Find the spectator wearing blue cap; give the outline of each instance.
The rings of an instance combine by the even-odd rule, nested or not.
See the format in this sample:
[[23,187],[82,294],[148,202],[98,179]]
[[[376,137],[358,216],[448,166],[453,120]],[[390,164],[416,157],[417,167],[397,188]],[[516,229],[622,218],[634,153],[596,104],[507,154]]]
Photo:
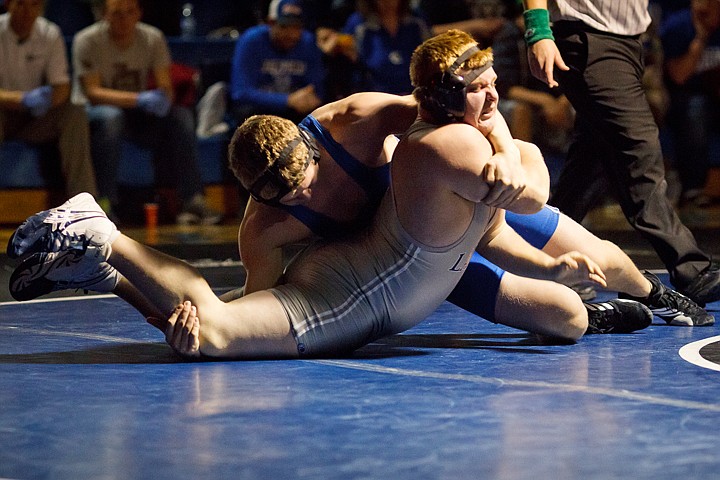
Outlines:
[[96,193],[95,177],[90,152],[87,116],[82,108],[69,103],[71,88],[65,43],[60,27],[41,16],[44,5],[44,0],[9,0],[5,2],[7,13],[0,15],[0,141],[19,139],[31,144],[42,144],[53,142],[57,143],[67,195],[73,195],[82,192]]
[[274,114],[298,122],[307,114],[323,103],[325,74],[322,55],[311,32],[305,29],[304,6],[300,0],[273,0],[270,4],[266,23],[247,29],[237,41],[232,63],[230,93],[236,119],[239,123],[253,114]]

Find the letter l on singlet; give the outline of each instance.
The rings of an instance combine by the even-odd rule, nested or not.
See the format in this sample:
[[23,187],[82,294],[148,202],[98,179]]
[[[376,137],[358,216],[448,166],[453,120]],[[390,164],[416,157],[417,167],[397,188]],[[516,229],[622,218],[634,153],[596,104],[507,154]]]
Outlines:
[[459,272],[464,270],[465,269],[465,265],[463,261],[463,257],[464,258],[466,254],[462,252],[459,257],[455,264],[451,267],[450,271],[457,271]]

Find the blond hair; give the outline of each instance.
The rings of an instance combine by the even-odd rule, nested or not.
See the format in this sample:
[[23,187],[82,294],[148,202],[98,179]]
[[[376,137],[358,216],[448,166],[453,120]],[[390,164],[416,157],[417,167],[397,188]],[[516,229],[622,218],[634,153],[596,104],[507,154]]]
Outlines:
[[[245,189],[249,189],[257,180],[263,174],[276,163],[288,145],[301,135],[297,126],[290,120],[271,115],[253,115],[246,120],[235,131],[228,148],[229,167]],[[299,142],[287,155],[278,170],[278,180],[283,181],[290,187],[295,187],[303,181],[305,174],[306,161],[310,153],[307,146],[304,142]],[[260,195],[264,198],[271,198],[278,193],[277,185],[270,183],[263,188],[262,192],[252,192]]]
[[[476,40],[468,33],[456,29],[452,29],[435,36],[425,41],[415,49],[411,58],[410,71],[410,77],[413,87],[421,89],[430,88],[439,76],[450,68],[455,60],[463,54],[468,48],[477,45]],[[471,70],[480,68],[493,60],[492,49],[479,50],[462,64],[459,69]]]

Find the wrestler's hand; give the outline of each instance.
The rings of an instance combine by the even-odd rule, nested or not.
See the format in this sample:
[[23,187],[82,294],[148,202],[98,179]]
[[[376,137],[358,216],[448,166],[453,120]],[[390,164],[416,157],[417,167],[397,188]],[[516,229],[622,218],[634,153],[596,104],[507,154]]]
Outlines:
[[487,205],[499,208],[508,209],[511,205],[523,192],[527,186],[527,177],[524,169],[518,164],[514,162],[508,161],[502,156],[496,154],[488,161],[483,169],[483,176],[489,188],[488,192],[481,201]]
[[588,257],[580,252],[572,251],[555,258],[555,265],[551,267],[553,280],[568,286],[585,285],[594,284],[603,287],[607,286],[605,274],[597,264]]
[[166,341],[180,356],[197,358],[201,356],[200,350],[199,337],[200,320],[197,316],[197,308],[188,301],[182,304],[177,306],[168,320],[165,330]]
[[554,77],[553,73],[556,66],[561,70],[567,71],[569,68],[565,63],[554,41],[550,39],[544,39],[537,42],[530,47],[527,52],[528,60],[532,75],[552,88],[559,86]]

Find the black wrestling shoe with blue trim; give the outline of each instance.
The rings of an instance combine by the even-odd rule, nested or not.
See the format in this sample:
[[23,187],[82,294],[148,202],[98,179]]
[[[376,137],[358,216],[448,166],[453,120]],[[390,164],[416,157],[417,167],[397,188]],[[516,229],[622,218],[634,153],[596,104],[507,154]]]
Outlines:
[[7,247],[7,255],[14,259],[42,251],[51,252],[57,252],[71,249],[84,251],[89,245],[98,246],[111,243],[119,234],[116,228],[89,193],[80,193],[58,207],[38,213],[30,217],[17,228],[10,238]]
[[10,292],[14,299],[21,301],[28,301],[55,291],[73,289],[91,290],[97,292],[112,292],[118,283],[120,276],[116,269],[105,262],[103,248],[91,247],[85,251],[79,250],[70,250],[59,252],[39,252],[31,255],[24,259],[11,275],[9,285]]
[[588,328],[585,334],[604,334],[629,333],[646,328],[651,324],[653,316],[650,310],[644,305],[635,301],[623,299],[614,299],[605,302],[589,303],[584,304],[588,312]]
[[634,300],[644,304],[651,310],[654,315],[664,320],[667,324],[675,326],[708,326],[713,325],[715,321],[714,316],[706,311],[691,299],[671,289],[663,284],[658,277],[651,273],[646,271],[643,275],[652,283],[652,289],[650,295],[646,298],[638,298],[625,294],[620,293],[619,297]]

